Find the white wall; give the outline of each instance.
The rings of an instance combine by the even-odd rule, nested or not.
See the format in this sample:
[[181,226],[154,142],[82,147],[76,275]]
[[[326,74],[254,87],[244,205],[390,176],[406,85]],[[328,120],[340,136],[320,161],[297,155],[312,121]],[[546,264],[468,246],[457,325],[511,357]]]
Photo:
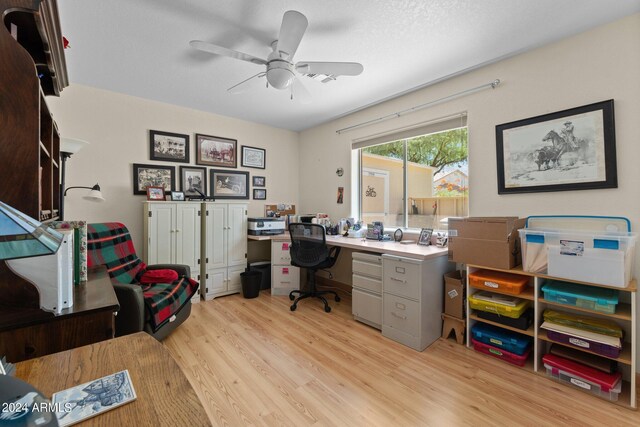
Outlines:
[[99,204],[82,200],[85,190],[74,190],[68,193],[65,202],[65,219],[83,219],[92,222],[118,221],[124,223],[130,229],[138,252],[142,256],[142,203],[147,196],[133,196],[133,163],[152,164],[176,167],[176,186],[180,185],[179,166],[187,164],[155,161],[149,161],[149,129],[159,130],[190,135],[190,158],[195,166],[195,133],[199,133],[237,139],[239,151],[242,144],[266,149],[266,170],[242,168],[238,158],[238,170],[249,171],[251,175],[266,176],[267,201],[250,201],[249,216],[264,216],[264,204],[281,202],[297,204],[299,191],[298,180],[290,178],[298,176],[298,133],[222,116],[79,85],[72,85],[63,91],[60,98],[48,97],[47,101],[63,137],[83,139],[91,143],[67,161],[66,186],[91,186],[98,182],[107,201]]
[[[468,112],[470,211],[471,216],[558,214],[609,215],[629,217],[634,231],[640,231],[640,198],[637,191],[640,186],[640,60],[640,13],[541,48],[502,61],[356,113],[301,133],[300,170],[301,205],[305,212],[326,211],[333,218],[347,217],[350,212],[351,141],[355,139],[424,121],[464,111]],[[615,113],[618,189],[612,189],[505,195],[497,194],[495,125],[609,99],[615,99]],[[398,118],[338,135],[336,130],[447,96],[497,79],[503,81],[498,88],[483,91]],[[345,205],[338,205],[334,201],[337,186],[345,186]],[[344,167],[345,173],[341,179],[334,174],[337,167]],[[635,276],[640,277],[640,261],[636,255]],[[306,192],[306,188],[314,188],[314,192]]]

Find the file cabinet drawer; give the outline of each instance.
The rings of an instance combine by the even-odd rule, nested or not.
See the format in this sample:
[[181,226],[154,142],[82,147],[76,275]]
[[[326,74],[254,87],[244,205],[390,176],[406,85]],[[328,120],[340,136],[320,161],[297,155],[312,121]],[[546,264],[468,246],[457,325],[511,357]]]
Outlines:
[[384,275],[383,285],[384,291],[397,295],[418,300],[420,296],[421,286],[421,265],[418,261],[410,260],[403,258],[384,258],[383,263],[384,267],[383,271]]
[[352,284],[354,288],[360,288],[365,289],[378,294],[382,293],[382,280],[360,275],[358,274],[352,274]]
[[376,264],[365,261],[355,260],[355,258],[352,262],[352,273],[356,274],[368,276],[375,278],[382,278],[382,264]]
[[418,302],[387,294],[385,294],[383,304],[384,304],[383,313],[384,324],[392,328],[413,336],[419,335],[420,306]]
[[355,319],[364,323],[366,323],[378,329],[380,329],[382,322],[382,297],[377,295],[355,289],[353,289],[352,296],[352,313]]
[[272,264],[281,265],[286,264],[290,264],[291,259],[289,250],[291,243],[290,241],[272,241],[271,252],[271,256]]
[[275,265],[272,268],[272,286],[271,295],[287,295],[290,291],[299,289],[300,274],[300,270],[298,267]]

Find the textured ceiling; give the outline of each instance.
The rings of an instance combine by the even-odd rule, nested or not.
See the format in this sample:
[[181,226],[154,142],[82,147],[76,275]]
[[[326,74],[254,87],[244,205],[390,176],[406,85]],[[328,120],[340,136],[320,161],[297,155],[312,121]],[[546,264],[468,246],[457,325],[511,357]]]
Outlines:
[[[470,68],[539,46],[640,11],[640,0],[618,0],[614,2],[599,0],[349,0],[297,1],[265,0],[58,0],[62,29],[72,45],[66,56],[71,82],[298,131],[309,128],[350,112]],[[261,86],[247,93],[231,94],[225,89],[263,70],[263,66],[197,51],[188,45],[189,40],[200,39],[263,58],[270,53],[270,43],[277,37],[284,12],[291,9],[302,12],[310,23],[294,59],[298,61],[354,61],[364,64],[364,72],[358,77],[342,77],[325,85],[302,76],[304,84],[314,99],[308,105],[289,99],[289,92]]]

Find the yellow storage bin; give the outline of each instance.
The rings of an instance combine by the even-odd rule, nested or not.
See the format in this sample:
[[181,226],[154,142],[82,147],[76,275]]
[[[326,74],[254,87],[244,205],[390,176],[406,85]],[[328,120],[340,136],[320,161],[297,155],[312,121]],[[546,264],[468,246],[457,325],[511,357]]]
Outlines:
[[530,305],[530,301],[512,297],[506,297],[502,295],[494,294],[487,292],[479,292],[468,297],[469,304],[471,309],[494,313],[511,318],[519,318]]

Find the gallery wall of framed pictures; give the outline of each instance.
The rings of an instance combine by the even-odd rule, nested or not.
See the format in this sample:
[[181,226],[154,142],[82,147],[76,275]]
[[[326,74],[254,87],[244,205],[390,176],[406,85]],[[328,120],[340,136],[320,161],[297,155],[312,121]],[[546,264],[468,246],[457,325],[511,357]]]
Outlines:
[[232,138],[195,133],[195,164],[191,164],[190,135],[160,130],[149,130],[149,160],[161,162],[182,163],[179,167],[162,164],[133,164],[133,195],[146,195],[154,201],[164,197],[179,201],[208,196],[218,199],[250,199],[252,194],[254,200],[267,200],[266,176],[251,176],[249,172],[238,170],[238,155],[241,160],[240,164],[241,168],[266,169],[266,149],[254,146],[242,145],[238,153],[238,141]]

